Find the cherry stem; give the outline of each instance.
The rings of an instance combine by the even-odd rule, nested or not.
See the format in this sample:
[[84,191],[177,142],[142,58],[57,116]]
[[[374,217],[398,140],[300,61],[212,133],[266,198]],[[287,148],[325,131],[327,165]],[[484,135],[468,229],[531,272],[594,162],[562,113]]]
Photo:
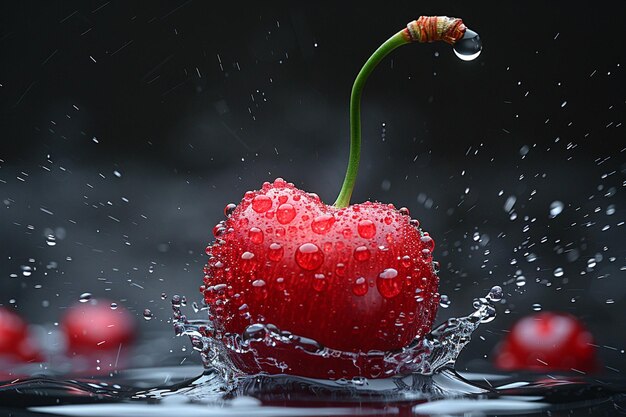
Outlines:
[[411,42],[403,35],[403,30],[395,34],[380,46],[371,56],[366,62],[358,74],[354,82],[351,94],[350,105],[350,149],[349,160],[346,173],[342,187],[336,200],[333,206],[341,208],[349,205],[357,177],[360,159],[361,137],[360,102],[363,89],[365,83],[377,65],[392,51],[400,46]]
[[[358,74],[353,85],[350,102],[350,152],[348,166],[342,187],[334,205],[340,208],[348,206],[354,188],[359,166],[361,141],[360,103],[363,87],[368,78],[378,64],[392,51],[402,45],[413,42],[424,42],[443,41],[454,46],[456,55],[465,60],[471,60],[477,57],[481,49],[481,44],[477,33],[467,30],[461,19],[442,16],[421,16],[420,18],[409,23],[406,29],[401,30],[386,41],[376,50],[366,62]],[[461,40],[460,44],[457,51],[457,43]]]

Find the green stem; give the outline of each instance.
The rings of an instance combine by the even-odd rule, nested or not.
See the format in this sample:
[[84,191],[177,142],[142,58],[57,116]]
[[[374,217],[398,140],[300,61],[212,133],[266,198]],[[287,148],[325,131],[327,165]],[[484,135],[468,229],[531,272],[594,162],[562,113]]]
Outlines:
[[382,60],[386,56],[396,48],[409,42],[403,35],[402,30],[394,35],[385,42],[374,52],[361,69],[354,82],[351,94],[350,105],[350,151],[349,160],[346,173],[342,187],[336,200],[333,206],[341,208],[349,205],[358,172],[360,158],[361,138],[360,104],[363,88],[366,81],[375,68]]

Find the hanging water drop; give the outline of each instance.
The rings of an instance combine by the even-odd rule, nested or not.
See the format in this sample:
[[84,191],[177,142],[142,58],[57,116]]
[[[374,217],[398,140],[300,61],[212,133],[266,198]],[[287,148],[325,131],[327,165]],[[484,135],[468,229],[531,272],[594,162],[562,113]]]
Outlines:
[[475,32],[467,28],[463,37],[459,40],[453,45],[453,49],[456,56],[465,61],[470,61],[476,59],[480,54],[482,50],[482,43],[479,35]]

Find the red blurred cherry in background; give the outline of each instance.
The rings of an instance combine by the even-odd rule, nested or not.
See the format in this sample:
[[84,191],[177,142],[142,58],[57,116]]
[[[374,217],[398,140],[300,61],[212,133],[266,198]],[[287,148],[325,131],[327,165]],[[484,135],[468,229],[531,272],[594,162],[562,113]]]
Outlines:
[[67,310],[61,322],[61,328],[65,335],[66,341],[66,355],[74,359],[73,364],[73,371],[98,371],[107,372],[124,366],[127,353],[135,338],[135,321],[133,315],[122,306],[102,300],[92,300],[75,304]]
[[520,319],[513,327],[502,343],[496,347],[494,360],[497,367],[504,370],[555,371],[576,371],[589,372],[598,369],[592,335],[577,318],[569,314],[553,312],[542,312]]
[[9,309],[0,307],[0,364],[6,364],[3,368],[20,363],[35,362],[39,362],[43,360],[42,355],[36,344],[30,336],[26,322],[17,314]]

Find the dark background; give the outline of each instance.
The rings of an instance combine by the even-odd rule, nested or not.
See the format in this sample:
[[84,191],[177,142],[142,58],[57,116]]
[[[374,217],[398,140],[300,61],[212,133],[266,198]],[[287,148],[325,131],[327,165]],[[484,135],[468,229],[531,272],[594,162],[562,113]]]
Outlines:
[[[495,345],[514,321],[536,309],[571,312],[592,330],[607,374],[617,375],[625,370],[626,250],[624,243],[626,148],[623,121],[626,108],[624,2],[595,2],[582,8],[571,2],[398,2],[321,4],[317,2],[266,3],[179,1],[99,1],[2,2],[0,13],[0,238],[0,304],[17,310],[44,334],[83,293],[124,305],[137,315],[144,365],[197,359],[182,339],[173,340],[169,304],[161,295],[185,294],[190,301],[199,300],[204,250],[226,203],[239,201],[245,191],[280,176],[332,203],[343,178],[348,149],[348,100],[353,79],[368,56],[380,43],[419,15],[444,14],[460,17],[483,37],[484,51],[476,61],[460,62],[446,44],[405,46],[386,59],[369,80],[363,99],[363,150],[361,170],[353,201],[372,199],[407,207],[437,241],[435,256],[441,263],[441,290],[453,301],[448,309],[440,309],[439,320],[469,313],[473,297],[483,296],[492,285],[502,285],[507,295],[496,320],[481,328],[460,359],[460,369],[484,370]],[[550,217],[550,206],[563,202],[563,211]],[[145,307],[156,317],[148,322],[141,318]],[[527,285],[515,285],[522,275]]]

